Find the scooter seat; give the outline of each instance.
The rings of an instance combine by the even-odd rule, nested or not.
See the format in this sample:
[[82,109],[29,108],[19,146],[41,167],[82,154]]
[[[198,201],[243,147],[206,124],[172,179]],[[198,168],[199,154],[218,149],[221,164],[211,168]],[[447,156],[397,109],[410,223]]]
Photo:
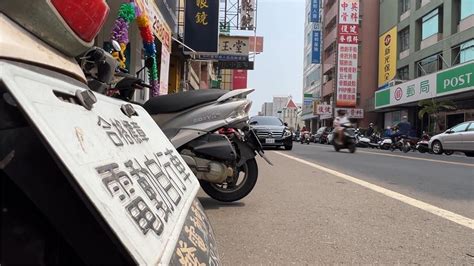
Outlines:
[[173,113],[182,111],[189,108],[214,101],[215,101],[228,92],[229,91],[217,89],[209,89],[207,90],[196,90],[173,94],[155,97],[150,98],[143,106],[146,111],[151,115],[169,113]]

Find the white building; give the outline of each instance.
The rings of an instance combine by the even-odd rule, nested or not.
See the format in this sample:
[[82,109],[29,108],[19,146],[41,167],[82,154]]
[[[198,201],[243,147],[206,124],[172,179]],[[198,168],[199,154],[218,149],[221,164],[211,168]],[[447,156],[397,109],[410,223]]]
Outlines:
[[288,96],[275,96],[273,97],[272,116],[273,116],[277,117],[283,120],[283,111],[286,107],[288,103],[291,98]]
[[[319,126],[318,123],[319,119],[313,113],[313,105],[315,100],[319,100],[321,96],[321,64],[312,64],[313,36],[314,32],[317,28],[321,29],[321,23],[310,22],[311,14],[311,0],[306,0],[306,6],[305,11],[306,17],[305,21],[304,53],[303,84],[303,103],[301,116],[306,126],[314,130]],[[323,0],[319,0],[321,7],[324,1]],[[322,29],[321,31],[320,38],[322,42]],[[321,48],[320,50],[322,54]]]
[[260,114],[262,116],[272,116],[273,114],[273,102],[265,102],[262,106]]

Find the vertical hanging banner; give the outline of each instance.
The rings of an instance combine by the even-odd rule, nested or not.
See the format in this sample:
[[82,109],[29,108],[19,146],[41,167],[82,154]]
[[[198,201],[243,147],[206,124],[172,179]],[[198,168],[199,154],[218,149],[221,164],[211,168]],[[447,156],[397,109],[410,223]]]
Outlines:
[[256,5],[255,0],[241,0],[241,7],[240,30],[254,30],[255,24],[254,20],[255,16],[255,10]]
[[394,79],[396,75],[396,70],[397,48],[397,28],[396,26],[384,34],[379,38],[379,59],[378,82],[378,86],[379,88],[385,85],[390,81]]
[[339,107],[355,107],[357,102],[358,56],[358,50],[359,14],[359,0],[339,0],[338,29],[338,47],[337,70],[337,94],[336,105]]
[[160,83],[160,95],[164,95],[168,94],[169,73],[170,63],[170,53],[167,49],[166,47],[162,47],[161,58],[161,62]]
[[310,22],[320,22],[320,10],[319,12],[320,6],[320,0],[311,0],[311,9]]
[[219,25],[218,21],[219,9],[219,0],[187,0],[185,7],[185,31],[184,40],[186,45],[198,52],[203,52],[218,53],[218,39]]
[[317,30],[314,30],[313,32],[312,51],[312,64],[320,64],[321,62],[321,50],[320,52],[321,44],[321,31]]

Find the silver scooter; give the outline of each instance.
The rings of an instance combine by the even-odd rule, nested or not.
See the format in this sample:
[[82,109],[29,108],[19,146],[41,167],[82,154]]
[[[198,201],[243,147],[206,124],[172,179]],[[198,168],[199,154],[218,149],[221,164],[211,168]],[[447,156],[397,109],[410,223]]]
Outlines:
[[271,164],[265,156],[261,145],[255,133],[250,128],[248,122],[249,118],[248,113],[253,103],[245,97],[255,90],[246,89],[231,91],[213,89],[191,91],[152,98],[144,104],[145,108],[171,141],[191,169],[201,182],[201,186],[208,195],[217,200],[227,202],[237,201],[248,195],[256,185],[258,174],[258,167],[254,156],[258,154]]
[[[245,97],[254,89],[246,89],[231,91],[211,89],[213,90],[199,90],[161,96],[152,98],[142,106],[149,113],[184,159],[187,164],[200,181],[202,188],[208,195],[217,200],[227,202],[237,201],[248,195],[256,184],[258,175],[258,168],[255,157],[258,152],[267,162],[271,164],[264,154],[261,144],[256,135],[250,128],[248,122],[249,118],[248,113],[253,103]],[[103,81],[111,80],[110,76],[116,65],[113,58],[101,48],[93,47],[82,57],[81,66],[88,78],[89,87],[94,91],[106,94],[105,88],[111,85]],[[114,87],[120,91],[117,98],[131,102],[135,89],[141,89],[146,86],[141,80],[131,75],[115,72],[115,79],[121,80]],[[114,49],[120,49],[116,42],[112,41]]]

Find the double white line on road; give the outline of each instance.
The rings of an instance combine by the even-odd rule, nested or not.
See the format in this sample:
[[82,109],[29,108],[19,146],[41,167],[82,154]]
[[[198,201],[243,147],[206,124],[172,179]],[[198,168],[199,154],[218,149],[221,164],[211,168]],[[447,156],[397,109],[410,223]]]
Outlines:
[[474,230],[474,220],[463,216],[440,208],[410,197],[404,195],[384,188],[373,184],[339,172],[301,159],[281,152],[273,152],[279,155],[283,156],[298,162],[312,167],[327,173],[338,177],[362,186],[369,189],[380,193],[391,198],[395,199],[412,206],[423,210],[466,227]]

